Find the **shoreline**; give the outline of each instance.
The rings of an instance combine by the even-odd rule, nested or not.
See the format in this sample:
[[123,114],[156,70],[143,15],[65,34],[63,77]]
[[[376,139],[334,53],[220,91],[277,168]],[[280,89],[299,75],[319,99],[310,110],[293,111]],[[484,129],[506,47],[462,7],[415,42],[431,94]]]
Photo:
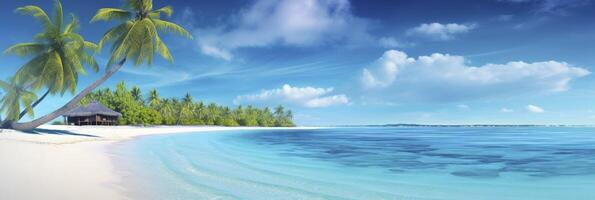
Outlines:
[[141,137],[154,135],[242,130],[272,130],[295,129],[312,129],[316,127],[228,127],[206,126],[164,126],[144,127],[122,126],[79,126],[45,125],[40,127],[39,132],[34,134],[10,130],[0,129],[0,178],[0,199],[130,199],[126,194],[126,188],[121,184],[122,174],[117,173],[113,157],[113,152],[109,151],[109,146],[120,142],[133,140]]

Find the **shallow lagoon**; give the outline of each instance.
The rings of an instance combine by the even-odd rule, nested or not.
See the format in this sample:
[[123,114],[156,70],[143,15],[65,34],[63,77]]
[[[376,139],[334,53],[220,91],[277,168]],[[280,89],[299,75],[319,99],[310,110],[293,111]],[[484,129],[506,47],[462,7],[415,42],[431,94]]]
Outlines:
[[595,199],[595,128],[557,127],[398,127],[334,128],[307,130],[276,130],[182,134],[147,137],[120,145],[116,149],[126,161],[119,169],[124,173],[133,173],[136,180],[123,180],[135,189],[130,192],[132,196],[153,199],[458,199]]

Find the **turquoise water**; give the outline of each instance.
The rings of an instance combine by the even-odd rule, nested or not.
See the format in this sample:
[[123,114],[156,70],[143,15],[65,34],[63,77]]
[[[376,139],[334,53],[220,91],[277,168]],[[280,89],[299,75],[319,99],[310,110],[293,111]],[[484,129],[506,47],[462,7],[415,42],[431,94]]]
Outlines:
[[121,145],[122,159],[127,161],[123,171],[134,174],[135,180],[124,180],[134,188],[131,192],[133,196],[144,199],[457,199],[595,199],[595,128],[564,128],[542,127],[518,128],[507,127],[491,128],[438,128],[414,127],[408,128],[338,128],[307,130],[276,130],[183,134],[147,137]]

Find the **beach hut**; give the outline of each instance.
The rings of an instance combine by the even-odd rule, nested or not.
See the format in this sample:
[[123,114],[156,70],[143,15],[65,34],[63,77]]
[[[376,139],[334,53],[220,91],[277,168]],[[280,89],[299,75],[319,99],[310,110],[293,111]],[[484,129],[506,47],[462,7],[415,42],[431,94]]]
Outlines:
[[65,124],[70,125],[75,125],[79,126],[86,125],[116,125],[118,118],[122,116],[121,114],[108,108],[101,104],[95,101],[94,101],[85,106],[80,106],[68,112],[64,116]]

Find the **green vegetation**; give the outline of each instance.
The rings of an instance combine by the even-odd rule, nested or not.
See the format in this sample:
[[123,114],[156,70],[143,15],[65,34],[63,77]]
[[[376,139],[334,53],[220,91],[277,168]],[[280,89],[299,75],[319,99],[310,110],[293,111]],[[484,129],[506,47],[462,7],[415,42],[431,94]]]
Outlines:
[[268,108],[260,109],[250,106],[245,107],[239,106],[233,109],[224,106],[220,106],[214,103],[206,104],[200,101],[194,101],[190,94],[186,94],[182,99],[174,98],[161,98],[156,89],[149,91],[147,97],[143,99],[143,92],[137,87],[127,88],[124,82],[120,82],[116,87],[114,91],[108,88],[98,90],[87,95],[80,103],[87,104],[93,101],[98,101],[109,108],[121,113],[122,117],[119,120],[119,124],[126,125],[208,125],[231,126],[264,126],[266,127],[279,126],[287,127],[294,126],[292,112],[289,110],[285,111],[283,106],[276,107],[272,113]]
[[[55,0],[53,13],[51,17],[40,7],[32,5],[17,8],[15,12],[31,16],[41,23],[42,31],[33,37],[33,42],[21,43],[11,46],[4,53],[30,58],[9,81],[2,82],[0,89],[5,90],[2,94],[0,111],[6,116],[3,121],[0,115],[0,127],[21,130],[29,130],[51,121],[79,105],[81,100],[123,67],[127,60],[132,62],[136,66],[152,63],[154,54],[158,54],[166,60],[173,62],[173,58],[166,45],[161,39],[158,33],[174,33],[189,38],[193,38],[186,30],[178,25],[164,20],[165,17],[170,17],[173,13],[172,7],[167,6],[154,10],[152,0],[125,0],[125,5],[121,8],[100,8],[91,21],[116,21],[118,25],[108,30],[97,45],[84,39],[78,32],[80,25],[75,15],[71,13],[71,21],[65,25],[62,5],[59,0]],[[22,123],[18,121],[26,114],[33,116],[33,108],[48,95],[62,95],[66,92],[75,93],[80,74],[86,74],[85,66],[98,73],[99,66],[93,57],[93,53],[100,52],[101,48],[111,43],[110,58],[105,68],[105,74],[84,89],[63,106],[52,112],[29,122]],[[45,91],[39,99],[35,94],[41,91]]]
[[64,122],[60,121],[54,121],[50,124],[53,125],[64,125]]

